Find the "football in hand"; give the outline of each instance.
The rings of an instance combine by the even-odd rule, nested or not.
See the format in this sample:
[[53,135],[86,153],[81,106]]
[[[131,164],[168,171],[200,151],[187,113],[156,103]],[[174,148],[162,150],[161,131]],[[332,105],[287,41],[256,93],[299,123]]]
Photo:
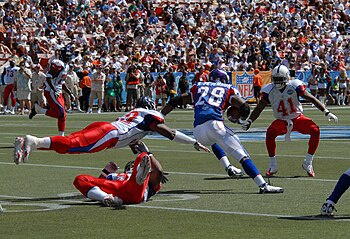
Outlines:
[[240,116],[239,109],[233,106],[231,106],[227,109],[226,114],[227,112],[227,119],[233,123],[237,123],[239,122]]

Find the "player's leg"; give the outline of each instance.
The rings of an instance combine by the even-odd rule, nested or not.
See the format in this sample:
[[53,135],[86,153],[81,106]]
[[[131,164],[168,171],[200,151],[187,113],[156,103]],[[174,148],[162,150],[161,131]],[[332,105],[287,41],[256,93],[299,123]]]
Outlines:
[[342,174],[337,183],[333,191],[321,208],[321,215],[325,215],[329,216],[333,215],[333,211],[335,210],[334,206],[349,187],[350,185],[350,168],[349,168]]
[[267,184],[263,178],[248,154],[241,143],[238,137],[230,128],[226,127],[222,121],[209,121],[204,123],[202,127],[205,126],[206,130],[201,130],[201,127],[195,127],[194,134],[195,138],[205,145],[206,143],[213,142],[217,143],[227,154],[234,158],[241,163],[246,174],[250,176],[259,187],[261,193],[279,193],[283,192],[283,189],[279,187],[273,187]]
[[306,117],[302,115],[294,121],[294,126],[293,130],[303,134],[307,134],[311,136],[310,137],[308,144],[308,151],[305,159],[302,165],[302,168],[307,172],[310,177],[314,177],[315,175],[312,164],[314,156],[315,153],[318,147],[320,139],[320,131],[318,125],[311,120],[311,119]]
[[129,180],[125,183],[123,188],[121,188],[120,193],[120,198],[122,198],[125,203],[139,203],[143,201],[146,190],[147,189],[150,176],[151,166],[152,168],[150,157],[147,152],[139,154],[135,160],[132,173]]
[[91,153],[96,152],[113,147],[114,147],[118,140],[118,130],[111,124],[107,122],[96,122],[91,124],[82,130],[71,134],[67,136],[56,136],[39,138],[34,136],[28,135],[24,137],[23,145],[18,145],[16,148],[16,141],[22,142],[17,139],[22,137],[17,137],[15,143],[15,150],[14,155],[18,155],[17,153],[23,147],[23,158],[16,161],[20,162],[23,160],[25,163],[28,159],[30,152],[35,149],[49,150],[53,150],[61,154],[70,153],[68,154]]
[[225,152],[221,149],[219,145],[215,144],[214,143],[211,147],[213,152],[222,165],[229,176],[242,176],[243,174],[242,170],[233,166],[230,162]]
[[117,206],[115,207],[121,206],[123,202],[117,195],[118,190],[123,186],[122,181],[115,181],[98,178],[88,175],[79,175],[74,179],[73,185],[85,196],[93,200],[101,201],[105,206]]
[[276,158],[276,137],[280,135],[286,134],[287,130],[287,122],[282,120],[274,120],[271,125],[267,129],[265,142],[269,157],[270,160],[269,167],[268,171],[266,172],[266,176],[270,177],[277,173],[278,170]]

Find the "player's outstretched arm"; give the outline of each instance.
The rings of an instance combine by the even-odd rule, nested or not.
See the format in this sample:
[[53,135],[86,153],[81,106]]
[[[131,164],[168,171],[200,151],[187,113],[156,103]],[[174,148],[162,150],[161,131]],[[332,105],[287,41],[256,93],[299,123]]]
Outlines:
[[201,144],[196,140],[180,132],[180,131],[169,128],[167,125],[163,124],[156,124],[158,125],[153,125],[151,126],[151,130],[156,132],[165,137],[173,141],[180,143],[189,144],[193,144],[195,149],[199,151],[201,149],[209,153],[210,151],[211,150]]
[[337,124],[338,120],[338,117],[330,112],[318,99],[309,93],[310,92],[305,91],[301,98],[303,98],[308,101],[314,104],[319,110],[323,112],[329,121],[334,120]]
[[162,114],[165,115],[166,115],[172,111],[175,107],[179,105],[190,104],[192,103],[191,95],[189,93],[185,93],[179,96],[176,96],[169,100],[169,101],[166,105],[161,111]]
[[259,117],[261,113],[264,109],[268,103],[263,97],[262,97],[260,101],[254,109],[247,120],[242,122],[240,122],[243,130],[248,130],[253,122]]

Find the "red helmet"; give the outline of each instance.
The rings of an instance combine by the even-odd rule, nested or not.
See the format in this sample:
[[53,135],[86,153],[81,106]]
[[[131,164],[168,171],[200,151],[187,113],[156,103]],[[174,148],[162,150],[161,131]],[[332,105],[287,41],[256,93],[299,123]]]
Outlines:
[[51,67],[50,71],[52,71],[57,74],[58,73],[64,68],[64,63],[62,61],[58,60],[56,60],[56,59],[51,62]]

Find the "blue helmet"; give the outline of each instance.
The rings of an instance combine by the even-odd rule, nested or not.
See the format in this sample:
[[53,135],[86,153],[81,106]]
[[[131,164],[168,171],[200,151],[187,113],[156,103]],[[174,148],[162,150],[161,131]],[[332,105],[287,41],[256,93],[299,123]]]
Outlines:
[[154,100],[146,96],[142,96],[137,100],[136,104],[136,108],[144,108],[150,110],[155,110],[155,104]]

